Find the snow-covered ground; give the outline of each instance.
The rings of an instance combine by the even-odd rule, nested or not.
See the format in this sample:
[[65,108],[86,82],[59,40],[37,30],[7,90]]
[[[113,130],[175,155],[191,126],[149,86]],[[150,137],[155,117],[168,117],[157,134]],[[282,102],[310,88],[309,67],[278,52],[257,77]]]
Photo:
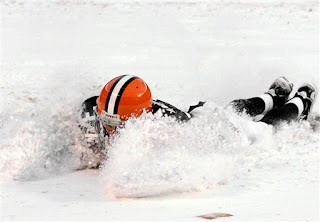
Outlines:
[[[195,216],[208,213],[219,212],[231,213],[233,217],[216,219],[223,221],[319,221],[319,127],[307,122],[284,125],[276,130],[266,124],[252,121],[246,117],[240,117],[223,107],[234,99],[256,96],[265,92],[276,77],[283,75],[295,84],[294,91],[305,81],[314,82],[319,88],[319,2],[312,0],[258,0],[214,0],[210,1],[172,0],[140,0],[136,1],[110,0],[39,1],[3,0],[0,4],[1,9],[0,132],[0,220],[205,220]],[[77,110],[83,100],[93,95],[98,95],[103,85],[115,76],[128,73],[140,76],[149,84],[154,97],[171,103],[182,109],[201,100],[207,101],[204,108],[196,112],[196,117],[188,123],[181,125],[164,118],[156,121],[142,118],[134,123],[129,122],[114,143],[109,159],[100,170],[84,169],[92,163],[94,156],[85,146],[81,132],[77,126]],[[313,116],[320,114],[319,98],[313,110]]]

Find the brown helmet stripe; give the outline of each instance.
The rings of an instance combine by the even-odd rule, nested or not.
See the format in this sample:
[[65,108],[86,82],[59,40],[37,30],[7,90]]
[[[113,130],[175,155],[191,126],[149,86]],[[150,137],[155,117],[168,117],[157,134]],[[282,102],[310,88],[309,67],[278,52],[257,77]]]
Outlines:
[[109,104],[111,96],[115,87],[120,80],[127,75],[123,75],[121,76],[116,80],[112,86],[106,99],[105,106],[105,111],[109,110],[108,109]]
[[116,114],[118,113],[118,109],[120,101],[121,98],[123,93],[124,93],[124,91],[129,84],[134,80],[138,78],[139,77],[134,76],[133,77],[126,81],[124,85],[121,88],[118,94],[117,98],[115,102],[114,113],[112,114]]

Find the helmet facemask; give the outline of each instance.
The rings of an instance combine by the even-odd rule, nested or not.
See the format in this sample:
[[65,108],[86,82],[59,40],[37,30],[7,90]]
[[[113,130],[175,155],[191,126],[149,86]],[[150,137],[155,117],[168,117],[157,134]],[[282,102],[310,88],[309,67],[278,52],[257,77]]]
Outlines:
[[[98,112],[96,107],[94,110],[95,122],[95,126],[94,124],[95,131],[98,137],[99,142],[99,146],[101,149],[105,149],[109,145],[109,141],[110,137],[115,135],[118,127],[119,128],[125,127],[124,126],[125,122],[120,120],[120,119],[119,115],[112,115],[107,113],[103,110],[101,114],[101,116]],[[112,128],[113,133],[109,133]]]

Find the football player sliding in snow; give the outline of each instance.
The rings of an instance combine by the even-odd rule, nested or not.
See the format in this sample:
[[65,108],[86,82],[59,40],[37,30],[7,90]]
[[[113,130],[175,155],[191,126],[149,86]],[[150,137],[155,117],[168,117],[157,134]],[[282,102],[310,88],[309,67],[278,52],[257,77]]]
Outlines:
[[[122,75],[113,79],[104,86],[99,96],[95,96],[88,99],[82,104],[81,120],[80,125],[85,134],[90,148],[99,153],[102,150],[106,151],[107,145],[110,137],[116,133],[118,127],[123,127],[128,119],[141,116],[143,112],[147,112],[156,113],[165,116],[171,116],[182,122],[190,120],[192,116],[191,112],[196,108],[204,105],[204,102],[199,102],[196,106],[191,106],[187,112],[180,110],[174,106],[160,100],[152,100],[151,92],[147,84],[139,77],[128,75]],[[278,77],[272,84],[268,91],[264,94],[260,96],[247,99],[243,99],[235,100],[230,103],[237,113],[245,113],[253,117],[261,115],[264,116],[260,121],[273,125],[276,125],[283,121],[289,122],[308,119],[317,94],[317,90],[316,86],[310,83],[303,84],[297,91],[293,98],[289,100],[289,96],[292,91],[293,85],[284,77]]]
[[114,78],[104,86],[99,96],[94,96],[84,101],[82,105],[80,123],[80,127],[85,133],[86,140],[92,150],[99,152],[102,150],[106,150],[110,137],[116,133],[118,127],[124,127],[126,121],[130,118],[135,118],[141,116],[143,112],[155,114],[158,114],[162,116],[171,116],[182,122],[190,120],[193,117],[191,113],[195,108],[203,106],[205,102],[200,102],[196,105],[190,107],[188,111],[182,111],[172,105],[160,100],[153,100],[151,92],[148,86],[141,78],[130,75],[123,75]]

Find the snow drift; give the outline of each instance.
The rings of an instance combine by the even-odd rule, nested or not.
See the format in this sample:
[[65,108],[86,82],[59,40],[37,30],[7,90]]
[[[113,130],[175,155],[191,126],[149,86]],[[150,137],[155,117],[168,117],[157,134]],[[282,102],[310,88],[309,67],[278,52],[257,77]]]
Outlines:
[[[318,219],[319,207],[318,195],[319,175],[319,126],[312,122],[285,124],[277,129],[262,123],[252,122],[247,116],[238,116],[224,106],[234,99],[255,96],[265,92],[276,77],[283,75],[294,83],[294,92],[305,80],[319,84],[318,2],[313,0],[303,1],[203,1],[75,1],[16,1],[0,1],[1,10],[0,153],[0,179],[5,191],[2,197],[6,204],[4,219],[9,219],[12,213],[22,220],[29,214],[31,221],[41,216],[24,205],[20,200],[31,201],[41,188],[56,189],[55,183],[62,178],[69,182],[65,192],[73,191],[78,194],[87,189],[94,200],[104,197],[107,204],[119,210],[118,202],[107,202],[111,198],[140,197],[172,198],[172,194],[187,192],[191,202],[195,202],[190,191],[213,192],[218,202],[224,207],[225,196],[231,196],[232,201],[225,207],[243,215],[234,219],[248,219],[255,208],[255,216],[265,215],[270,219]],[[207,101],[205,107],[195,113],[195,118],[187,123],[179,124],[168,118],[155,119],[145,117],[129,122],[114,141],[107,160],[99,171],[87,178],[92,182],[82,186],[76,185],[87,180],[84,174],[70,173],[94,165],[95,155],[86,148],[77,121],[77,110],[84,99],[98,94],[105,83],[119,74],[136,74],[148,83],[155,99],[161,99],[183,109],[201,100]],[[57,188],[53,199],[40,196],[30,207],[51,204],[53,211],[46,214],[59,219],[54,210],[58,209],[64,212],[62,220],[70,219],[70,212],[77,212],[80,219],[86,218],[81,213],[89,206],[98,218],[107,219],[99,210],[106,209],[105,204],[88,202],[78,207],[64,207],[65,195]],[[199,193],[199,197],[204,200],[202,206],[219,206],[212,203],[212,196]],[[196,207],[180,204],[179,215]],[[160,219],[178,219],[178,213],[172,211],[168,218],[158,215]],[[319,115],[320,110],[318,97],[312,116]],[[149,212],[157,212],[161,207],[150,204]],[[152,213],[137,219],[154,219]],[[279,205],[289,202],[288,212]],[[280,217],[274,216],[280,208]],[[265,195],[270,195],[270,200],[265,200]],[[132,212],[139,208],[132,206]],[[16,193],[21,188],[24,192]]]

